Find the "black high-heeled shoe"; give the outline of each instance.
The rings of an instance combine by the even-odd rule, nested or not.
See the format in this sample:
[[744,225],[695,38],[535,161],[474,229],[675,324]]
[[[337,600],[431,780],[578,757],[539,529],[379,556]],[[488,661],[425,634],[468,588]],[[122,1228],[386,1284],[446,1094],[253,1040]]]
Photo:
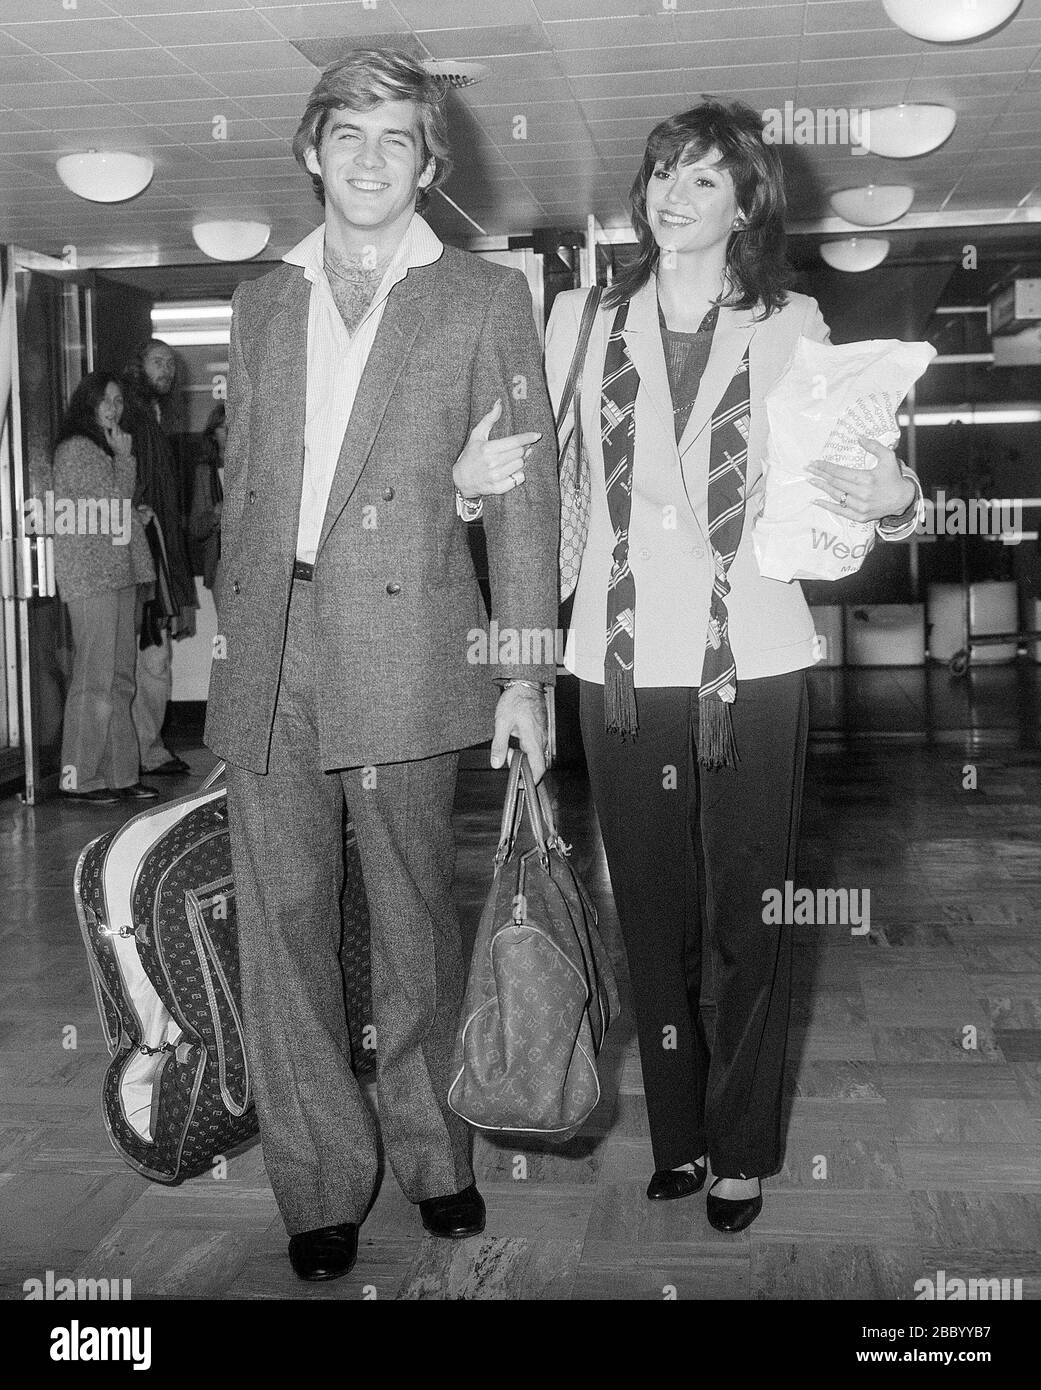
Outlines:
[[[736,1233],[746,1229],[759,1215],[763,1206],[761,1180],[756,1179],[759,1183],[759,1193],[756,1197],[748,1199],[729,1199],[714,1196],[711,1188],[707,1196],[707,1218],[712,1227],[720,1232]],[[722,1179],[717,1178],[711,1187],[715,1188]]]
[[693,1171],[681,1169],[655,1170],[648,1186],[646,1196],[651,1200],[673,1200],[692,1195],[701,1190],[707,1176],[707,1164],[694,1164]]

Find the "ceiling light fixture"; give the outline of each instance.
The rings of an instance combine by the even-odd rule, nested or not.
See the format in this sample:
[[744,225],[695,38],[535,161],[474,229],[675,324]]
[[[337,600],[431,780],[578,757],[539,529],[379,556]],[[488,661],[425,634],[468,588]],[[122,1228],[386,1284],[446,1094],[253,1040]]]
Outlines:
[[75,153],[62,156],[56,161],[56,170],[63,184],[75,195],[89,201],[104,203],[122,202],[137,196],[149,185],[154,172],[154,161],[149,157],[126,152],[90,150],[84,153]]
[[442,80],[454,89],[466,88],[483,80],[488,74],[489,70],[487,66],[481,63],[431,60],[425,60],[422,65],[430,74]]
[[230,329],[213,328],[206,330],[156,330],[155,337],[172,347],[191,346],[213,346],[228,345],[230,341]]
[[192,236],[199,249],[210,258],[226,262],[246,261],[256,256],[267,246],[271,230],[268,224],[254,221],[236,220],[214,220],[195,224],[192,228]]
[[[981,425],[1041,423],[1041,407],[1027,403],[1003,407],[984,407],[966,406],[961,408],[943,407],[916,410],[914,418],[916,426]],[[908,414],[902,411],[898,416],[898,422],[903,428],[908,422]]]
[[867,151],[888,158],[911,158],[930,152],[943,144],[953,131],[957,119],[956,112],[951,108],[941,104],[925,103],[903,103],[894,106],[870,110],[861,122],[861,138],[856,142]]
[[877,226],[896,221],[908,211],[914,201],[914,188],[906,185],[868,185],[863,187],[845,189],[831,194],[829,200],[835,213],[849,222],[862,226]]
[[834,241],[822,242],[819,248],[822,259],[832,268],[849,273],[860,273],[877,267],[886,257],[891,246],[887,239],[851,237]]
[[232,309],[230,304],[185,304],[178,306],[156,306],[150,311],[153,324],[181,322],[215,321],[228,322],[232,319]]
[[934,43],[960,42],[980,37],[992,31],[1010,17],[1019,7],[1021,0],[883,0],[883,6],[888,16],[896,25],[912,36]]

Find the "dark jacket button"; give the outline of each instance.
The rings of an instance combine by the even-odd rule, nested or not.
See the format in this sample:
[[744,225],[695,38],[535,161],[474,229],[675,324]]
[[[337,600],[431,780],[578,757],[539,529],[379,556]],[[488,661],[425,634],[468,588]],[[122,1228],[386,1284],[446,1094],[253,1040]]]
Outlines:
[[393,500],[395,495],[393,487],[388,487],[384,489],[382,494],[383,500],[388,501]]
[[249,494],[249,501],[252,505],[256,500],[256,495],[255,490],[250,489]]
[[241,592],[241,587],[239,581],[235,580],[232,584],[232,589],[234,594],[239,595]]
[[392,582],[386,585],[386,591],[388,595],[395,595],[399,593],[401,588],[400,584]]

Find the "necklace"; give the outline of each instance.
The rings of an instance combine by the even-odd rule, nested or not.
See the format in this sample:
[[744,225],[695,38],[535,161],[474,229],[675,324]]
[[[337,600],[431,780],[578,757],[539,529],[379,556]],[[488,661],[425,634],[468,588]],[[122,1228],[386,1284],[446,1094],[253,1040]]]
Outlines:
[[345,258],[327,248],[325,252],[324,263],[326,274],[350,283],[378,283],[383,277],[390,258],[377,259],[373,262],[369,252]]

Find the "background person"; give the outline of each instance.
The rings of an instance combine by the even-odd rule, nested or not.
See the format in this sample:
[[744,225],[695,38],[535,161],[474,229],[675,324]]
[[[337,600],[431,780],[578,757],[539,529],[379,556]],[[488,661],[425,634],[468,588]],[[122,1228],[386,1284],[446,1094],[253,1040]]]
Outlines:
[[194,571],[202,575],[206,587],[213,591],[220,557],[220,527],[223,508],[223,490],[224,458],[227,433],[225,404],[221,402],[211,412],[203,432],[202,456],[194,467],[192,503],[188,529],[195,553]]
[[190,772],[188,764],[170,753],[161,737],[172,686],[171,641],[194,635],[197,603],[194,579],[188,553],[185,513],[177,460],[162,426],[162,404],[169,396],[175,380],[176,360],[170,346],[153,338],[140,348],[125,368],[123,381],[126,404],[125,424],[132,437],[139,469],[135,502],[149,507],[153,516],[147,530],[156,570],[155,591],[138,593],[138,650],[136,671],[137,693],[131,710],[138,738],[141,768],[152,775],[176,775]]
[[[97,371],[83,378],[74,392],[57,436],[53,466],[54,505],[71,503],[86,515],[108,516],[109,525],[94,532],[78,526],[72,535],[59,526],[54,537],[55,572],[59,594],[69,610],[74,646],[72,678],[66,698],[62,742],[61,794],[69,799],[108,805],[121,799],[154,800],[159,792],[139,782],[137,739],[130,713],[135,687],[135,586],[155,578],[140,516],[132,506],[136,471],[130,436],[119,427],[124,403],[118,380]],[[128,519],[131,525],[128,544],[119,530]],[[118,524],[111,514],[118,507]]]

